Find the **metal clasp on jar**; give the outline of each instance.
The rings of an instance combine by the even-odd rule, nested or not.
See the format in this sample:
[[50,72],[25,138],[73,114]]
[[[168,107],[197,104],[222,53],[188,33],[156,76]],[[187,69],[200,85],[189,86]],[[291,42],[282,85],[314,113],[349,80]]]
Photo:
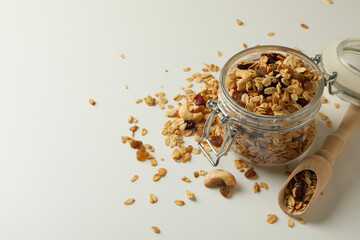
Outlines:
[[[201,150],[213,166],[217,166],[220,158],[228,153],[236,137],[237,137],[238,131],[235,127],[231,126],[231,122],[238,122],[235,120],[230,118],[225,112],[218,102],[213,100],[208,100],[206,105],[211,111],[210,115],[205,123],[203,130],[203,134],[199,141],[198,140],[198,145]],[[220,116],[220,123],[226,125],[227,131],[222,144],[219,150],[220,151],[216,151],[215,147],[211,144],[209,134],[210,136],[210,131],[215,115]],[[206,141],[215,155],[215,161],[205,149],[202,143],[205,137]]]
[[[328,90],[329,94],[333,95],[342,94],[345,92],[341,90],[333,90],[333,84],[335,83],[337,76],[337,72],[332,72],[330,76],[328,78],[324,78],[324,82],[325,86],[328,86]],[[318,54],[317,55],[311,59],[318,65],[318,67],[321,62],[321,56],[322,55]]]

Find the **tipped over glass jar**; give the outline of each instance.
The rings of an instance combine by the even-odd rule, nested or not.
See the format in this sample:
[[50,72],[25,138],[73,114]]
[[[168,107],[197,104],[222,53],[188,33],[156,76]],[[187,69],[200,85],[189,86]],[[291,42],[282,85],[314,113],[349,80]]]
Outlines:
[[[320,69],[313,60],[297,50],[279,46],[258,46],[240,52],[227,61],[220,74],[220,89],[218,102],[211,100],[206,104],[211,109],[211,114],[204,126],[204,133],[199,142],[199,147],[203,150],[202,141],[206,140],[215,155],[216,160],[207,152],[203,151],[206,156],[215,167],[218,163],[220,158],[230,151],[242,159],[251,163],[269,165],[279,165],[302,158],[312,144],[316,134],[318,120],[317,115],[321,106],[324,86]],[[212,145],[207,131],[216,115],[220,117],[220,121],[223,125],[223,145],[218,148]]]

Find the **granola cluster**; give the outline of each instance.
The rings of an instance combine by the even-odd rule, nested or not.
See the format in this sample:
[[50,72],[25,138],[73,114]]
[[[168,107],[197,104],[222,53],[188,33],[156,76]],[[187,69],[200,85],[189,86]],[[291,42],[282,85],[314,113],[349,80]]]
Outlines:
[[[235,69],[230,72],[226,81],[226,86],[229,94],[237,104],[255,113],[263,115],[286,115],[297,111],[301,109],[311,102],[316,93],[316,82],[320,80],[322,76],[317,74],[316,70],[311,70],[302,60],[291,55],[286,56],[276,53],[271,53],[267,54],[262,54],[259,60],[246,62],[240,61]],[[315,137],[317,126],[317,119],[314,119],[306,125],[291,131],[276,132],[262,131],[255,131],[246,127],[238,126],[239,134],[232,147],[232,151],[239,156],[250,162],[257,164],[281,164],[295,159],[308,149]],[[231,117],[236,118],[238,117],[230,112]]]
[[241,106],[255,113],[266,115],[282,115],[294,112],[304,107],[312,100],[315,95],[316,89],[316,82],[323,77],[318,74],[316,70],[311,70],[306,66],[302,60],[292,55],[286,56],[276,53],[270,53],[262,55],[259,60],[247,62],[240,61],[235,69],[228,74],[228,78],[226,82],[227,89],[231,97]]
[[315,190],[317,183],[317,179],[316,175],[313,171],[309,170],[304,171],[300,172],[294,176],[294,177],[289,183],[285,191],[284,203],[288,208],[289,213],[300,212],[304,210],[307,206]]

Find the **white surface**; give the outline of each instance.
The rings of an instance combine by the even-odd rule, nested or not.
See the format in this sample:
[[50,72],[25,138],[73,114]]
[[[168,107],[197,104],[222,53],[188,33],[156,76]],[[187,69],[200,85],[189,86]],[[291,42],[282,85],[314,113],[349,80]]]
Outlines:
[[[134,104],[135,99],[160,91],[163,84],[169,99],[179,91],[189,73],[182,72],[182,68],[190,66],[193,72],[200,70],[204,61],[222,66],[226,60],[241,49],[243,41],[250,46],[258,44],[275,44],[298,47],[311,56],[319,52],[330,39],[342,37],[358,37],[360,26],[360,1],[335,1],[334,5],[327,5],[323,0],[289,1],[263,1],[228,1],[0,1],[0,103],[1,107],[0,136],[0,239],[197,239],[355,239],[360,233],[358,226],[360,188],[359,129],[349,138],[346,149],[337,159],[332,180],[309,214],[305,217],[306,225],[296,224],[293,230],[286,226],[288,217],[277,206],[277,191],[285,177],[282,168],[256,168],[260,178],[256,181],[269,183],[269,190],[256,195],[252,193],[252,183],[234,170],[231,157],[222,161],[219,167],[230,171],[236,175],[239,185],[231,200],[224,199],[216,189],[204,189],[201,179],[193,179],[192,172],[197,169],[213,169],[202,156],[196,156],[187,164],[176,164],[170,157],[170,150],[164,146],[160,128],[165,120],[160,109]],[[139,119],[139,126],[149,128],[148,136],[138,138],[155,145],[155,156],[165,158],[158,166],[168,168],[167,176],[156,183],[150,180],[157,169],[135,160],[135,151],[120,143],[120,136],[129,134],[129,124],[125,121],[130,113]],[[322,111],[330,116],[335,125],[331,130],[321,121],[314,149],[318,148],[326,135],[335,130],[348,105],[335,97],[329,97],[330,103],[322,107]],[[174,199],[185,199],[184,189],[192,190],[198,199],[180,208],[172,203]],[[271,226],[265,222],[268,212],[279,215],[279,221]],[[146,201],[150,191],[160,198],[157,204],[151,205]],[[121,204],[128,197],[137,198],[132,207]],[[154,224],[162,230],[160,235],[154,234],[150,228]],[[192,183],[184,183],[179,178],[185,175],[192,179]],[[129,181],[134,173],[140,177],[134,184]],[[245,24],[240,27],[235,24],[235,18],[241,19]],[[94,98],[98,104],[90,106],[88,98]],[[301,22],[309,25],[308,31],[300,27]],[[341,104],[340,110],[333,107],[334,101]],[[222,57],[216,57],[216,50],[224,52]],[[276,32],[274,37],[266,36],[269,31]],[[121,59],[117,53],[125,53],[126,59]],[[122,85],[127,84],[130,88],[126,91]]]

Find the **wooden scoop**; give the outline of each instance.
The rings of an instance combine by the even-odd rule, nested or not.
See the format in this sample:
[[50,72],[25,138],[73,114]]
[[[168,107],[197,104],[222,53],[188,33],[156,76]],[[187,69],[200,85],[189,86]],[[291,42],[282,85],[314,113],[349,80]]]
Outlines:
[[[351,104],[348,109],[341,123],[336,131],[331,135],[327,136],[321,149],[317,151],[314,155],[305,157],[298,165],[285,182],[281,188],[278,195],[278,203],[281,209],[290,216],[296,217],[301,215],[308,210],[318,197],[330,179],[332,172],[332,167],[334,160],[345,147],[345,142],[348,137],[356,128],[360,126],[360,107]],[[305,170],[311,170],[317,175],[317,185],[313,194],[306,208],[301,211],[295,211],[289,214],[289,208],[284,203],[285,189],[292,178],[298,173]]]

